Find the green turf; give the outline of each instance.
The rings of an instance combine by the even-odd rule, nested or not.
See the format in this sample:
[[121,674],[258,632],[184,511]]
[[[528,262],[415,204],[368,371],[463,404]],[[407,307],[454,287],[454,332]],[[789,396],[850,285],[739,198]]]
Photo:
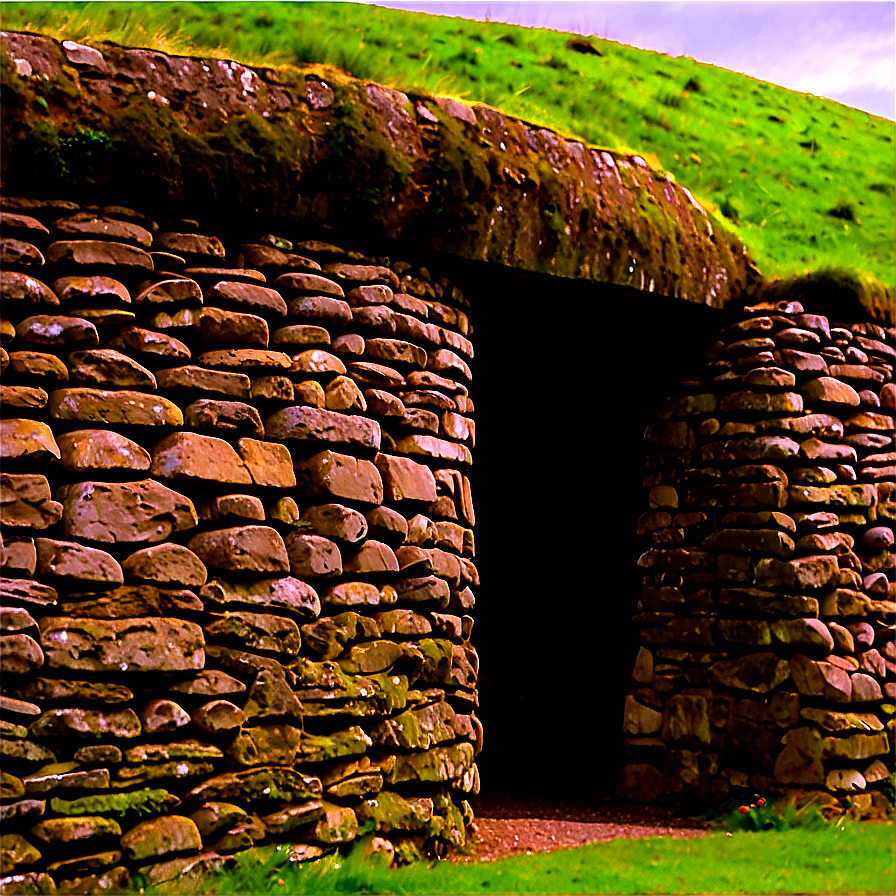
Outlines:
[[892,823],[863,823],[763,833],[717,833],[695,839],[619,840],[546,854],[525,855],[490,863],[415,865],[396,870],[378,867],[357,854],[324,862],[324,868],[291,864],[284,860],[287,848],[263,865],[248,860],[240,870],[209,879],[199,891],[224,896],[228,894],[504,894],[801,894],[892,894],[894,887],[894,832]]
[[248,63],[326,62],[397,88],[450,94],[497,107],[509,113],[595,145],[639,152],[655,165],[672,173],[746,242],[765,274],[799,273],[824,264],[875,274],[892,287],[896,281],[894,254],[894,123],[815,96],[798,93],[684,57],[671,57],[593,37],[587,39],[602,56],[566,48],[570,34],[342,3],[24,3],[6,0],[0,8],[3,27],[35,30],[78,40],[107,39],[176,52],[228,55]]

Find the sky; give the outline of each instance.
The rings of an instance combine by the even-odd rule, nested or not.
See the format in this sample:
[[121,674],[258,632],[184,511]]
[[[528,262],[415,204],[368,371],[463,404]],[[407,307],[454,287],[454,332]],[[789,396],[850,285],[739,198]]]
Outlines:
[[654,2],[603,2],[599,0],[572,0],[513,2],[506,0],[374,0],[376,5],[409,10],[591,34],[674,56],[684,55],[792,89],[823,96],[892,120],[894,116],[894,70],[896,66],[896,2],[873,2],[668,2],[661,0]]

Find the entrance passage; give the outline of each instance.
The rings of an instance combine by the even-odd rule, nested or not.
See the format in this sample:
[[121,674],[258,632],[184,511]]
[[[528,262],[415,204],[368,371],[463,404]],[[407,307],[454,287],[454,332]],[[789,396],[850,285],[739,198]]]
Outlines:
[[676,367],[705,346],[720,313],[685,302],[607,286],[543,278],[515,278],[505,270],[478,276],[463,289],[471,301],[476,346],[474,392],[477,439],[472,481],[476,516],[476,560],[482,583],[476,594],[474,639],[481,658],[479,714],[485,728],[484,749],[478,760],[484,794],[495,788],[539,796],[599,797],[613,794],[620,764],[623,703],[637,651],[632,624],[643,578],[636,562],[643,549],[635,530],[645,499],[642,491],[644,412],[650,401],[674,388]]

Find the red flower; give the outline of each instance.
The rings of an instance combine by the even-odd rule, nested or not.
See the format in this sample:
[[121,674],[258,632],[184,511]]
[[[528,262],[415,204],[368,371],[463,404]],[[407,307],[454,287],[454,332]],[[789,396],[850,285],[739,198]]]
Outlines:
[[761,808],[765,805],[765,799],[760,797],[757,801],[757,806]]
[[748,814],[750,810],[749,807],[744,805],[739,808],[739,812],[742,814]]

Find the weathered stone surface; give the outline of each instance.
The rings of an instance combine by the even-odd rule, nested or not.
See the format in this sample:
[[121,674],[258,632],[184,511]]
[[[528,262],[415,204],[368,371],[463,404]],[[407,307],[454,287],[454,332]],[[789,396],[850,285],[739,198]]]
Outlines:
[[859,396],[851,386],[837,379],[827,376],[823,376],[806,382],[800,389],[800,393],[809,404],[814,402],[855,407],[860,404]]
[[253,801],[263,799],[277,793],[277,798],[290,802],[298,802],[305,799],[319,797],[322,792],[320,778],[303,775],[291,768],[277,767],[260,767],[222,774],[203,782],[185,795],[184,803],[188,805],[205,803],[209,801]]
[[265,431],[268,437],[282,441],[317,442],[351,446],[361,450],[373,452],[379,450],[381,435],[379,424],[365,417],[351,415],[305,406],[294,406],[278,411],[264,420]]
[[102,597],[59,605],[60,614],[85,619],[122,619],[130,617],[179,615],[185,612],[193,612],[201,610],[202,604],[192,592],[185,590],[164,590],[148,584],[123,586],[108,592]]
[[181,545],[166,543],[137,551],[124,560],[121,565],[124,574],[130,579],[136,579],[160,585],[180,585],[188,587],[197,587],[206,583],[207,571],[204,565],[192,551]]
[[246,717],[242,709],[227,700],[217,699],[202,705],[194,711],[191,718],[194,725],[209,734],[216,735],[238,729],[245,722]]
[[332,280],[319,274],[303,273],[287,273],[277,278],[274,283],[277,288],[292,294],[319,296],[334,296],[340,298],[344,298],[345,293],[340,285]]
[[782,619],[771,622],[771,631],[776,640],[783,644],[793,646],[820,656],[825,656],[834,650],[834,639],[828,627],[818,619],[800,619],[786,620]]
[[321,603],[327,605],[344,607],[353,606],[377,606],[384,601],[382,592],[373,584],[362,582],[345,582],[326,588],[321,593]]
[[351,544],[360,541],[368,534],[368,524],[364,516],[357,511],[340,504],[325,504],[305,508],[301,518],[312,526],[316,534],[322,536]]
[[824,784],[825,772],[821,758],[823,750],[823,738],[817,729],[809,727],[800,727],[785,734],[783,738],[784,748],[776,760],[774,767],[774,778],[783,784],[808,786]]
[[36,543],[38,561],[37,568],[39,576],[54,579],[69,580],[68,585],[84,582],[84,587],[90,585],[102,587],[110,585],[123,584],[124,579],[121,567],[111,555],[104,551],[84,546],[74,542],[59,541],[46,538],[37,538]]
[[389,784],[404,783],[462,781],[473,769],[474,747],[467,742],[453,745],[436,747],[425,752],[397,755],[394,771],[385,776]]
[[51,818],[39,822],[30,829],[30,833],[40,841],[53,846],[62,845],[98,837],[111,836],[117,837],[121,835],[121,829],[119,823],[114,819],[95,816],[73,816],[65,818]]
[[155,376],[148,370],[129,357],[113,349],[92,349],[85,351],[77,351],[69,355],[68,362],[70,382],[83,385],[117,389],[122,388],[151,389],[155,391],[157,384]]
[[5,461],[27,461],[40,463],[60,459],[60,451],[50,427],[43,423],[27,419],[4,419],[0,440],[0,457]]
[[391,548],[386,544],[373,540],[367,540],[357,551],[344,557],[344,569],[347,574],[362,575],[399,571],[399,564]]
[[121,424],[141,426],[181,426],[184,422],[184,417],[180,409],[171,401],[161,396],[126,390],[115,391],[79,387],[54,391],[49,397],[48,408],[50,416],[58,420],[105,424]]
[[405,380],[402,374],[394,368],[385,365],[368,362],[350,362],[347,366],[348,375],[360,384],[378,389],[385,389],[405,386]]
[[38,474],[11,474],[0,472],[0,520],[3,526],[18,527],[41,530],[46,529],[58,522],[62,514],[62,506],[57,502],[50,500],[50,488],[46,477]]
[[44,283],[25,273],[3,270],[0,274],[0,299],[4,302],[18,302],[36,305],[42,304],[52,306],[59,306],[59,299],[54,291]]
[[75,348],[93,348],[99,344],[98,332],[92,322],[79,317],[60,315],[36,315],[26,318],[15,327],[16,340],[35,346],[45,346],[71,350]]
[[301,646],[301,638],[299,628],[293,620],[282,616],[237,610],[230,610],[224,617],[218,618],[206,625],[204,631],[209,642],[234,643],[260,653],[272,654],[287,660],[297,655]]
[[152,475],[162,479],[169,479],[232,484],[250,484],[252,480],[245,466],[231,445],[221,439],[190,432],[175,432],[156,444],[152,450]]
[[156,543],[167,540],[172,533],[195,527],[198,521],[195,509],[190,499],[150,479],[137,482],[123,483],[84,482],[67,487],[61,492],[63,507],[63,532],[70,537],[105,543],[137,543],[141,542]]
[[760,587],[801,591],[822,589],[836,581],[839,571],[839,564],[835,556],[820,554],[783,561],[772,558],[762,558],[756,565],[756,582]]
[[125,833],[120,840],[122,851],[130,861],[140,862],[173,854],[202,849],[202,840],[195,822],[185,816],[164,816],[140,823]]
[[0,640],[0,670],[4,674],[23,675],[35,672],[44,664],[44,655],[39,644],[28,635],[21,633],[15,634],[5,634]]
[[286,537],[286,550],[289,558],[290,570],[293,574],[302,578],[339,575],[343,570],[341,553],[338,546],[328,539],[318,535],[307,535],[300,533],[292,533]]
[[101,711],[78,709],[55,709],[46,712],[30,725],[30,732],[37,737],[70,737],[100,739],[106,737],[129,739],[139,736],[141,732],[141,723],[135,712],[131,709]]
[[283,540],[277,531],[267,526],[241,526],[199,533],[190,539],[188,546],[208,568],[225,571],[246,571],[264,573],[289,571],[289,560]]
[[424,457],[435,460],[450,461],[468,466],[472,464],[472,453],[465,445],[432,436],[415,434],[401,437],[395,441],[395,450],[401,453]]
[[203,669],[205,659],[203,631],[195,623],[167,618],[80,619],[49,616],[40,619],[41,643],[45,655],[47,668],[110,673],[174,671]]
[[186,365],[157,371],[156,377],[159,389],[217,394],[238,398],[248,398],[250,394],[250,379],[246,374],[233,372],[208,370],[196,365]]
[[257,409],[246,403],[213,399],[197,399],[184,409],[184,422],[186,427],[201,430],[219,430],[229,433],[236,433],[256,437],[263,437],[264,433],[260,415]]
[[309,585],[294,577],[286,576],[281,578],[257,580],[246,583],[229,583],[219,580],[212,580],[200,590],[200,595],[207,604],[217,607],[231,608],[237,606],[279,609],[288,611],[304,619],[318,616],[320,612],[320,602],[316,591]]
[[758,653],[734,658],[721,660],[713,664],[708,670],[710,679],[724,686],[764,694],[774,690],[782,684],[790,677],[791,671],[786,660],[781,659],[772,653]]
[[62,463],[65,469],[74,472],[84,472],[114,470],[133,470],[141,472],[148,471],[151,465],[151,457],[148,452],[135,442],[114,431],[99,429],[85,429],[59,434],[58,441]]
[[381,504],[383,499],[383,488],[381,476],[375,465],[368,461],[327,450],[296,461],[295,468],[298,487],[310,497],[334,498],[372,504]]
[[265,521],[265,510],[261,499],[251,495],[239,494],[218,496],[200,507],[200,520],[229,520],[233,517],[243,520],[251,519],[252,520]]
[[802,694],[811,697],[821,697],[840,703],[850,702],[851,694],[850,676],[843,670],[828,662],[814,661],[802,654],[796,654],[790,658],[790,670],[798,691]]
[[429,468],[408,458],[378,453],[374,462],[382,475],[385,497],[389,501],[413,500],[431,502],[436,500],[437,495],[435,478]]

